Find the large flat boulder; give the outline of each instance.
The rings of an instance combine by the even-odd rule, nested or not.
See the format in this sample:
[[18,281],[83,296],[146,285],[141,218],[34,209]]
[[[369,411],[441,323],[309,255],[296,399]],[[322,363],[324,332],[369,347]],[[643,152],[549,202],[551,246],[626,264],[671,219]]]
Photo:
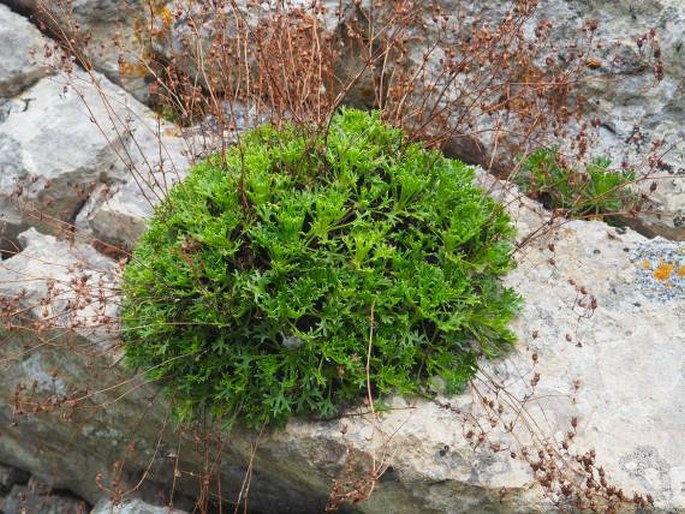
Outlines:
[[[685,367],[685,246],[662,240],[649,240],[633,231],[614,228],[599,222],[572,221],[552,228],[532,204],[501,191],[515,217],[521,240],[536,234],[518,254],[519,266],[506,280],[526,298],[525,310],[513,326],[521,341],[512,356],[483,366],[466,395],[429,401],[395,399],[391,411],[376,418],[369,413],[322,425],[292,422],[285,431],[264,442],[262,451],[291,469],[357,451],[356,460],[367,464],[352,477],[361,478],[360,493],[376,485],[369,500],[361,504],[363,512],[556,512],[558,507],[577,505],[590,509],[585,463],[592,459],[593,479],[600,485],[599,467],[607,482],[602,492],[621,490],[625,498],[649,494],[659,513],[685,510],[683,488],[685,455],[683,446]],[[619,511],[633,512],[637,506],[613,498]],[[377,484],[373,478],[380,469],[387,471]]]

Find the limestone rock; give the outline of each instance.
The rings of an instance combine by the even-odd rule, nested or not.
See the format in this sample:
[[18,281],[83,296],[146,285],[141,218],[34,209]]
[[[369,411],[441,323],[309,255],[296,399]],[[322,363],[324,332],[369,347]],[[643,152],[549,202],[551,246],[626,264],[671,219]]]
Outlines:
[[[617,167],[624,161],[635,163],[656,180],[658,188],[650,197],[655,203],[653,208],[638,217],[636,228],[651,236],[659,235],[676,240],[685,240],[685,225],[683,215],[685,211],[685,116],[682,111],[682,100],[685,89],[685,72],[682,65],[683,32],[685,28],[685,4],[676,0],[654,0],[636,3],[624,0],[619,2],[605,1],[595,2],[590,5],[580,0],[569,2],[551,2],[543,7],[542,15],[555,19],[555,27],[571,29],[578,16],[598,21],[597,38],[621,45],[613,49],[610,44],[597,56],[603,66],[581,86],[581,91],[587,98],[587,117],[596,116],[601,120],[599,144],[594,150],[597,155],[609,155]],[[653,54],[657,47],[646,42],[640,46],[637,39],[654,29],[658,45],[659,59]],[[663,65],[663,78],[659,81],[654,72],[659,60]],[[647,164],[650,153],[658,159],[653,169]],[[641,191],[648,192],[651,181],[640,183]],[[660,146],[652,152],[652,145],[658,142]],[[608,72],[614,75],[601,76]]]
[[[650,178],[637,183],[641,192],[648,193],[653,203],[635,218],[625,220],[649,237],[660,235],[675,240],[685,240],[685,152],[682,105],[685,77],[682,64],[683,34],[685,30],[685,4],[677,0],[628,1],[547,0],[538,2],[524,28],[530,42],[537,22],[550,19],[553,24],[550,45],[543,48],[532,69],[546,69],[545,58],[566,62],[569,54],[576,51],[564,46],[573,42],[576,49],[588,47],[588,42],[578,42],[588,33],[583,31],[583,21],[595,20],[597,27],[591,40],[604,43],[601,48],[585,54],[587,65],[580,68],[577,90],[582,101],[582,123],[599,125],[591,131],[590,153],[592,157],[609,156],[617,169],[625,162]],[[469,30],[484,27],[492,32],[510,12],[517,10],[517,2],[490,0],[469,3],[458,0],[440,1],[448,28],[443,45],[433,49],[425,62],[426,44],[410,43],[406,49],[411,76],[417,68],[427,70],[414,81],[419,87],[408,99],[417,98],[417,105],[431,105],[437,101],[437,111],[443,109],[449,127],[460,129],[448,137],[444,149],[452,156],[493,169],[502,176],[510,172],[514,164],[514,153],[503,143],[523,136],[512,130],[514,114],[494,115],[483,110],[483,103],[502,104],[495,95],[489,98],[485,82],[496,92],[502,79],[489,80],[488,63],[473,67],[468,55],[457,54],[456,60],[470,63],[471,71],[452,74],[443,65],[450,59],[446,54],[458,47],[450,47],[452,40],[477,39]],[[354,86],[346,99],[358,105],[373,106],[374,90],[380,80],[371,78]],[[342,71],[359,69],[358,52],[343,52],[337,65],[338,75],[344,77],[355,76]],[[433,25],[427,31],[428,42],[437,39]],[[561,66],[558,74],[569,72],[572,66]],[[498,142],[494,140],[497,122],[504,123],[499,127]],[[657,190],[650,193],[651,180],[657,181]],[[653,28],[655,41],[644,38]],[[361,20],[369,16],[369,11],[362,8]],[[472,91],[479,91],[478,100],[473,100]],[[421,103],[427,96],[433,98],[426,104]],[[353,43],[342,38],[347,48]]]
[[[528,29],[541,19],[554,19],[555,40],[565,42],[577,39],[582,19],[595,19],[598,27],[594,38],[605,42],[604,48],[595,54],[592,67],[579,85],[584,99],[585,121],[600,119],[599,136],[592,153],[611,156],[617,167],[626,159],[655,177],[660,187],[652,194],[653,206],[639,215],[633,225],[648,236],[660,235],[676,240],[685,240],[685,208],[683,191],[685,150],[683,143],[683,117],[680,106],[685,80],[681,64],[682,33],[685,29],[685,8],[679,0],[621,1],[548,0],[539,4]],[[149,23],[153,28],[152,38],[144,44],[135,35],[134,24],[140,22],[141,8],[138,0],[126,3],[128,7],[122,10],[121,2],[111,0],[81,0],[73,3],[73,16],[94,39],[89,52],[98,69],[143,100],[148,101],[147,83],[149,72],[141,60],[149,59],[151,51],[163,56],[201,84],[214,70],[199,70],[195,64],[210,52],[211,41],[220,29],[212,24],[217,12],[203,10],[202,3],[187,3],[181,0],[156,5]],[[368,2],[361,2],[359,8],[345,10],[341,18],[336,15],[340,2],[323,2],[325,9],[320,22],[347,47],[336,63],[336,75],[344,81],[360,71],[352,43],[344,37],[340,21],[361,20],[357,28],[364,28],[368,13]],[[491,126],[485,115],[470,134],[457,134],[447,145],[448,152],[471,162],[488,165],[501,157],[494,148]],[[476,3],[442,0],[441,4],[450,21],[465,29],[476,20],[500,20],[515,3],[489,0]],[[373,107],[378,78],[366,71],[347,95],[346,102]],[[229,21],[235,19],[234,6],[250,28],[256,26],[257,19],[270,11],[267,3],[255,7],[241,0],[226,7]],[[444,105],[450,105],[463,86],[473,89],[466,74],[461,74],[444,97]],[[638,47],[638,38],[655,27],[660,57],[653,56],[654,46],[646,43]],[[37,13],[40,9],[41,0],[11,0],[9,4]],[[435,51],[427,65],[431,76],[442,77],[439,64],[443,52]],[[647,164],[652,143],[664,141],[652,155],[658,157],[655,170]],[[424,49],[420,44],[408,48],[416,63],[421,62]],[[69,26],[65,13],[56,10],[53,16],[64,26]],[[657,82],[655,71],[658,60],[663,61],[663,79]],[[235,25],[221,27],[223,36],[235,36]],[[110,43],[117,33],[122,42],[120,48]],[[639,185],[647,192],[652,181],[645,181]],[[288,4],[294,7],[308,4],[299,1]]]
[[90,514],[187,514],[186,511],[151,505],[146,503],[139,499],[125,500],[117,504],[106,498],[102,498],[91,510]]
[[[118,272],[116,263],[99,253],[90,245],[60,240],[53,236],[41,234],[34,227],[19,235],[19,243],[24,250],[4,261],[0,266],[1,301],[8,311],[18,303],[27,307],[10,316],[9,325],[32,326],[37,330],[68,330],[93,339],[93,344],[109,349],[115,344],[118,333],[118,304],[110,298],[112,284],[116,279]],[[48,389],[53,382],[44,371],[40,371],[33,377]],[[24,363],[28,367],[38,356],[28,356]],[[65,389],[57,380],[58,389]]]
[[128,146],[125,158],[128,173],[123,182],[111,187],[104,185],[94,192],[76,220],[77,227],[87,227],[98,240],[126,251],[132,250],[138,238],[147,227],[147,219],[152,215],[155,205],[164,198],[169,188],[185,176],[189,165],[189,148],[186,138],[172,126],[164,124],[158,127],[154,127],[142,125]]
[[31,56],[32,49],[37,51],[37,56],[41,56],[43,45],[48,41],[41,36],[40,32],[23,17],[13,12],[6,5],[0,5],[0,97],[10,97],[19,93],[40,79],[49,74],[49,67],[38,64]]
[[[99,472],[109,481],[114,460],[130,455],[133,460],[149,458],[155,452],[149,441],[156,440],[165,425],[157,410],[148,407],[151,401],[143,391],[111,364],[117,360],[118,320],[116,299],[110,296],[117,273],[116,263],[96,252],[90,245],[61,241],[32,229],[21,235],[24,251],[0,263],[3,313],[13,312],[3,319],[2,338],[3,372],[0,376],[0,394],[3,400],[0,410],[0,461],[31,472],[36,478],[57,488],[70,490],[94,504],[103,495],[95,480]],[[105,409],[90,410],[106,396],[109,387],[128,393]],[[126,482],[135,480],[134,470],[121,470],[121,478]],[[87,401],[76,401],[84,410],[70,408],[71,400],[80,397]],[[39,404],[44,414],[25,416]],[[26,306],[26,310],[16,310],[19,304]],[[126,454],[127,444],[134,444]],[[25,386],[28,395],[21,394]],[[146,420],[140,423],[143,412]],[[167,462],[162,458],[159,467]]]
[[52,491],[50,486],[34,479],[30,479],[26,485],[15,485],[7,496],[0,499],[0,507],[3,513],[11,514],[16,513],[67,514],[87,514],[89,510],[88,505],[82,499]]
[[[682,493],[683,465],[682,427],[685,423],[684,379],[685,309],[685,246],[649,240],[631,230],[618,230],[599,222],[574,221],[546,230],[545,214],[526,200],[517,200],[500,185],[493,184],[493,193],[505,197],[514,213],[521,240],[537,234],[518,254],[519,266],[506,280],[526,298],[525,310],[514,326],[521,340],[516,353],[500,361],[485,364],[468,394],[431,402],[396,399],[377,422],[371,414],[318,425],[296,421],[264,443],[261,449],[277,463],[287,447],[288,471],[310,462],[329,465],[351,458],[345,446],[362,450],[355,459],[366,463],[357,478],[389,464],[390,473],[376,485],[371,499],[359,505],[363,512],[557,512],[550,500],[564,502],[558,490],[545,495],[522,454],[526,450],[535,457],[551,443],[559,462],[567,462],[565,473],[572,473],[575,456],[593,450],[608,479],[630,497],[634,491],[653,496],[657,512],[685,512],[685,497]],[[575,432],[567,451],[562,445],[568,431]],[[481,395],[494,402],[492,407],[484,406]],[[474,444],[482,431],[485,436],[482,444]],[[623,511],[632,512],[630,505],[619,506]],[[499,420],[494,428],[488,424],[491,419]]]
[[[101,476],[101,484],[112,489],[114,479],[123,491],[133,490],[146,501],[167,503],[172,500],[180,508],[193,509],[192,499],[200,494],[200,481],[196,478],[203,468],[205,456],[194,433],[176,429],[169,417],[169,404],[154,387],[121,367],[118,310],[118,264],[97,252],[87,243],[63,241],[32,229],[20,235],[21,252],[0,262],[0,308],[3,314],[1,329],[2,333],[0,387],[0,462],[29,471],[34,477],[59,489],[67,489],[95,505],[103,493],[95,478]],[[284,505],[280,512],[318,513],[326,498],[321,491],[310,491],[305,483],[296,475],[279,476],[267,467],[254,472],[252,485],[261,492],[249,501],[255,511],[271,512],[270,505]],[[234,445],[208,438],[212,454],[222,448],[222,491],[228,502],[237,498],[245,476],[254,434],[238,434]],[[117,470],[115,463],[124,459],[126,466]]]
[[[685,4],[677,0],[653,0],[638,2],[627,0],[603,0],[590,2],[583,0],[549,0],[539,3],[529,24],[529,31],[539,20],[551,20],[553,24],[552,39],[559,47],[558,52],[549,54],[556,58],[571,50],[564,49],[563,44],[577,40],[584,20],[595,20],[598,26],[592,40],[604,42],[603,48],[593,51],[592,61],[577,88],[583,99],[584,122],[599,121],[598,136],[592,142],[591,155],[611,157],[614,168],[626,161],[651,179],[639,183],[640,190],[648,194],[652,179],[657,181],[657,190],[651,194],[652,206],[633,220],[627,220],[639,231],[651,237],[659,235],[675,240],[685,240],[685,138],[682,100],[685,89],[685,75],[682,61],[685,27]],[[476,139],[460,135],[448,144],[448,149],[453,155],[486,166],[490,165],[494,146],[490,135],[492,128],[487,117],[480,117],[476,132],[483,131]],[[482,20],[501,20],[513,3],[489,0],[473,3],[446,0],[441,3],[452,20],[464,19],[463,27],[478,17]],[[463,81],[458,79],[453,91],[447,91],[446,103],[459,92]],[[436,66],[433,76],[437,76],[440,52],[435,52],[428,66]],[[656,45],[641,38],[652,30],[656,33]],[[662,68],[663,76],[659,81],[657,67]]]
[[148,88],[151,77],[141,59],[144,55],[144,46],[135,33],[135,23],[143,18],[144,7],[139,0],[76,0],[69,3],[69,9],[65,8],[65,3],[48,0],[4,0],[8,5],[19,10],[30,13],[35,19],[43,23],[49,35],[58,38],[64,34],[76,40],[96,70],[123,87],[140,101],[145,102],[149,99]]
[[91,75],[75,70],[72,74],[43,79],[25,92],[26,102],[19,99],[10,101],[6,106],[7,114],[0,122],[0,216],[0,235],[3,250],[14,251],[16,247],[16,235],[31,225],[56,234],[66,231],[97,185],[122,183],[129,175],[123,154],[133,132],[147,114],[146,110],[125,92],[97,73]]
[[[11,100],[0,105],[0,234],[20,251],[0,262],[0,303],[2,319],[0,354],[0,462],[23,469],[55,487],[69,489],[102,509],[110,508],[94,478],[100,474],[105,487],[134,488],[145,474],[138,493],[147,501],[158,500],[191,510],[205,461],[204,442],[213,458],[221,451],[221,491],[227,501],[239,500],[246,472],[251,469],[250,505],[255,511],[313,513],[323,510],[336,478],[341,486],[332,500],[373,495],[353,507],[363,512],[494,512],[556,512],[567,500],[560,483],[545,483],[545,474],[532,471],[539,460],[569,477],[577,476],[578,466],[593,450],[597,482],[600,465],[608,481],[629,496],[634,491],[652,495],[658,513],[685,512],[685,448],[682,443],[685,423],[685,250],[682,243],[646,238],[629,229],[617,229],[598,222],[550,220],[545,212],[510,186],[481,175],[482,184],[506,203],[515,220],[521,247],[515,254],[520,265],[506,280],[526,298],[525,310],[514,326],[521,342],[508,358],[484,364],[472,387],[462,395],[433,401],[395,398],[388,401],[390,410],[375,416],[367,406],[331,422],[292,421],[284,431],[262,435],[254,461],[250,458],[255,435],[236,431],[204,441],[195,432],[175,429],[168,417],[169,406],[156,387],[120,367],[118,264],[77,238],[60,239],[26,227],[56,232],[54,224],[27,215],[27,210],[70,222],[75,215],[80,226],[108,243],[131,247],[144,226],[155,197],[187,166],[181,137],[164,133],[161,158],[142,106],[103,78],[100,82],[118,113],[132,113],[141,154],[129,136],[118,140],[120,125],[101,125],[110,142],[94,128],[75,91],[45,78],[23,94],[32,101]],[[636,64],[631,30],[643,30],[652,16],[660,16],[669,31],[661,44],[666,61],[676,63],[682,5],[674,0],[652,0],[644,3],[593,3],[603,21],[627,39],[622,55],[626,84],[595,90],[597,114],[615,115],[615,125],[605,135],[609,145],[620,154],[633,120],[650,122],[650,130],[680,130],[678,102],[682,70],[675,70],[636,108],[650,75]],[[655,218],[653,233],[665,233],[664,219],[682,227],[681,157],[674,151],[670,190],[664,186],[662,221]],[[560,26],[594,8],[585,1],[544,3]],[[100,106],[98,91],[81,72],[75,72],[89,106]],[[141,191],[132,178],[131,169],[149,170]],[[499,1],[467,4],[471,10],[503,7]],[[112,112],[105,107],[93,115],[101,122]],[[134,501],[120,508],[147,508]],[[117,471],[113,463],[124,459],[124,469]],[[678,240],[679,231],[666,234]],[[175,479],[175,497],[169,497]]]

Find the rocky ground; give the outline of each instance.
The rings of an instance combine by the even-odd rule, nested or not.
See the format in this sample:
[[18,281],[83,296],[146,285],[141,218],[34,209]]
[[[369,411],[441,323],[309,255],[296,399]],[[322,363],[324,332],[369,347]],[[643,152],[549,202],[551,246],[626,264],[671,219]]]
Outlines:
[[[603,493],[650,496],[658,513],[685,512],[685,178],[682,47],[685,30],[685,7],[677,0],[594,2],[550,0],[539,7],[562,30],[580,17],[597,17],[601,31],[624,39],[620,79],[602,87],[587,83],[587,93],[595,114],[605,119],[601,143],[616,158],[639,155],[656,137],[668,140],[653,211],[641,215],[635,225],[640,232],[595,221],[550,220],[549,213],[508,185],[481,174],[482,185],[508,205],[524,247],[517,253],[518,267],[506,280],[526,298],[525,310],[513,327],[521,340],[515,353],[500,362],[486,363],[474,387],[462,396],[428,401],[391,400],[392,410],[377,418],[367,411],[326,423],[294,421],[283,431],[262,437],[252,473],[249,505],[256,512],[320,512],[336,478],[348,478],[338,496],[374,494],[356,507],[365,512],[553,512],[566,501],[563,477],[578,477],[590,466]],[[121,250],[131,249],[166,186],[182,177],[194,152],[175,126],[160,124],[146,105],[144,79],[122,78],[106,51],[95,60],[99,70],[89,74],[77,69],[69,78],[28,58],[31,49],[50,41],[27,18],[36,6],[32,0],[0,1],[0,291],[3,322],[23,324],[24,330],[0,331],[0,512],[163,513],[173,493],[175,505],[192,510],[207,464],[203,446],[223,455],[218,482],[212,479],[210,487],[231,502],[240,497],[255,435],[240,432],[200,442],[196,434],[171,428],[167,406],[154,387],[120,369],[116,334],[117,294]],[[655,87],[652,74],[635,64],[635,37],[655,25],[659,30],[666,77]],[[94,36],[105,41],[124,16],[114,1],[77,3],[80,22],[92,24]],[[150,503],[125,502],[117,506],[108,503],[111,492],[121,489]],[[628,512],[636,506],[620,504]]]
[[0,466],[0,512],[7,514],[26,514],[30,513],[51,514],[167,514],[171,513],[184,514],[179,510],[171,510],[167,507],[161,507],[148,504],[138,499],[125,500],[115,503],[111,499],[103,497],[95,506],[90,505],[84,500],[75,496],[64,490],[57,490],[49,484],[41,481],[32,476],[28,472],[15,468]]

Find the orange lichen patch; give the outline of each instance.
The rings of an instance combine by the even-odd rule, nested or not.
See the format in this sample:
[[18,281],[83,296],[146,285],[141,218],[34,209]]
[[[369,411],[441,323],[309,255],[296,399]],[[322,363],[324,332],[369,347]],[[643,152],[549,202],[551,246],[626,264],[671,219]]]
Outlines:
[[183,135],[183,132],[178,128],[168,128],[163,131],[164,135],[169,136],[179,137]]
[[674,268],[672,264],[665,262],[661,262],[658,266],[653,273],[654,278],[662,282],[668,280],[672,273]]
[[168,28],[171,26],[173,19],[173,15],[171,11],[168,6],[164,6],[162,9],[161,13],[161,17],[162,23],[164,27]]
[[603,65],[602,64],[600,60],[593,58],[587,59],[586,66],[591,69],[595,69],[599,68]]
[[684,279],[685,277],[685,265],[681,265],[676,272],[677,276],[682,279]]
[[645,269],[651,269],[651,262],[647,260],[643,260],[641,263],[642,268]]

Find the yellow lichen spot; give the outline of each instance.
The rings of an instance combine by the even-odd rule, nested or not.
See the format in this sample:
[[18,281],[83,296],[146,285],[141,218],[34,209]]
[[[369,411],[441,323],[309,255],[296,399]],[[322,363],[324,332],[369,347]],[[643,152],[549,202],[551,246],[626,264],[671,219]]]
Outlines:
[[171,26],[173,19],[173,14],[169,8],[170,7],[164,6],[162,9],[161,13],[161,17],[162,23],[164,27],[168,28]]
[[136,77],[141,78],[145,77],[148,73],[148,69],[146,65],[141,61],[135,62],[128,61],[124,59],[120,59],[118,64],[119,66],[119,72],[122,76],[129,77]]
[[685,279],[685,265],[681,265],[676,272],[678,277],[682,279]]
[[651,269],[651,262],[647,260],[643,260],[641,263],[642,268],[645,269]]
[[669,279],[673,271],[673,265],[669,263],[665,262],[661,262],[658,266],[653,273],[654,278],[658,280],[663,282]]

